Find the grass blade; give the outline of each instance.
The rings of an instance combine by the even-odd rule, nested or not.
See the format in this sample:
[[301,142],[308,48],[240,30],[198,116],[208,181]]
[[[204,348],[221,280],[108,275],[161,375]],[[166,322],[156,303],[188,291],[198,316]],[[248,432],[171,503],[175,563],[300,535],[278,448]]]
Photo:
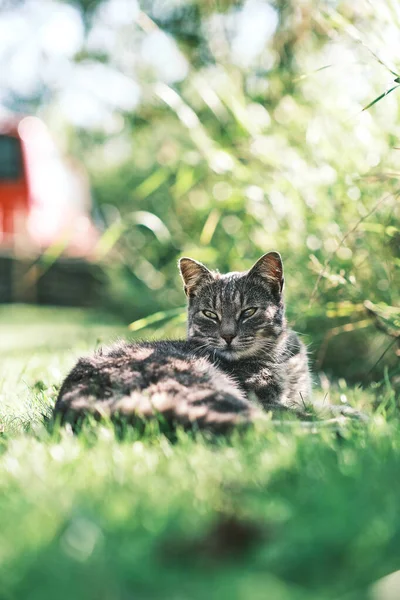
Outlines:
[[149,326],[182,314],[183,311],[185,311],[185,307],[178,307],[170,310],[157,312],[152,314],[147,317],[142,318],[133,322],[128,326],[130,330],[135,332],[145,328]]
[[293,82],[296,83],[308,78],[318,73],[319,72],[329,68],[333,66],[335,66],[331,64],[330,64],[323,66],[303,74],[293,79]]
[[397,84],[376,98],[366,106],[362,109],[362,112],[367,110],[386,96],[394,90],[399,87],[400,87],[400,84]]

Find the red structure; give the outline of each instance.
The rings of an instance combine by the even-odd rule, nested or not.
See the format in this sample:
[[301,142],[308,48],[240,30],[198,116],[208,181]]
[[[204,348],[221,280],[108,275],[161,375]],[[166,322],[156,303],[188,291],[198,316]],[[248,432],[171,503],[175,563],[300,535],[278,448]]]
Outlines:
[[10,125],[7,127],[3,125],[0,135],[0,226],[1,242],[9,241],[14,234],[16,217],[19,214],[28,214],[29,199],[27,169],[21,141],[18,132],[17,127]]
[[88,256],[93,249],[97,238],[97,232],[90,218],[91,199],[89,186],[84,170],[70,159],[66,159],[61,156],[44,123],[38,118],[29,116],[19,120],[0,123],[0,248],[13,250],[17,248],[36,253],[55,244],[63,246],[65,256]]

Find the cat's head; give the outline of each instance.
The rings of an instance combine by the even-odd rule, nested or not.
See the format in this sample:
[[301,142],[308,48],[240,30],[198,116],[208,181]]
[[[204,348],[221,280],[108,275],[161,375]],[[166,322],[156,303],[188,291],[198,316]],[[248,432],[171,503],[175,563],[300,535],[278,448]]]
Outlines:
[[211,271],[202,264],[190,258],[180,258],[179,267],[188,301],[188,339],[195,341],[206,351],[215,351],[216,355],[231,360],[254,356],[273,347],[285,327],[284,310],[282,295],[284,281],[281,257],[278,252],[269,252],[260,258],[249,271],[223,274]]

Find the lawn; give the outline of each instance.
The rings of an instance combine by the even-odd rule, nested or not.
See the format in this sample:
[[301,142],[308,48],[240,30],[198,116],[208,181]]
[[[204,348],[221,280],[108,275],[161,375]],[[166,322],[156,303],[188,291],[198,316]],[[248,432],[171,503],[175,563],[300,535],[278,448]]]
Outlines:
[[212,439],[180,433],[174,442],[150,429],[141,438],[133,431],[122,440],[116,439],[112,429],[103,425],[75,436],[68,430],[50,432],[43,424],[43,415],[49,412],[63,376],[79,354],[128,332],[122,325],[103,315],[73,310],[16,307],[0,309],[1,340],[0,426],[0,600],[123,600],[134,599],[187,600],[219,599],[262,600],[391,600],[399,596],[377,580],[400,568],[400,433],[397,419],[392,413],[393,394],[388,385],[371,390],[340,388],[331,390],[332,400],[346,399],[372,416],[367,424],[351,423],[330,427],[306,428],[299,423],[271,423],[229,439]]

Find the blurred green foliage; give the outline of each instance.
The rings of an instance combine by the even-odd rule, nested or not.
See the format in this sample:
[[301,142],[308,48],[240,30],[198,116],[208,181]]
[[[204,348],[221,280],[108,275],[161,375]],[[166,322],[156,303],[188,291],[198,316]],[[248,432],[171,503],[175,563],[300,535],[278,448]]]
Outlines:
[[[260,254],[275,248],[282,253],[286,270],[288,315],[294,328],[306,334],[317,368],[358,381],[381,377],[386,364],[392,378],[398,378],[398,346],[396,342],[374,367],[392,339],[376,323],[363,305],[367,300],[383,307],[398,307],[400,280],[399,174],[399,95],[396,91],[373,102],[394,84],[400,26],[400,3],[396,0],[372,6],[367,0],[353,2],[322,0],[228,2],[179,2],[143,1],[132,18],[106,26],[115,33],[114,42],[101,50],[85,49],[75,60],[104,63],[140,83],[141,99],[134,111],[114,110],[110,127],[69,129],[68,146],[87,166],[91,174],[94,196],[107,225],[97,251],[110,276],[109,305],[121,311],[129,321],[183,305],[184,300],[176,267],[178,257],[186,254],[222,271],[247,269]],[[103,11],[111,2],[81,2],[88,38],[105,18]],[[178,76],[159,60],[167,38],[173,44],[177,64],[187,65]],[[264,40],[258,41],[257,23],[266,25]]]

